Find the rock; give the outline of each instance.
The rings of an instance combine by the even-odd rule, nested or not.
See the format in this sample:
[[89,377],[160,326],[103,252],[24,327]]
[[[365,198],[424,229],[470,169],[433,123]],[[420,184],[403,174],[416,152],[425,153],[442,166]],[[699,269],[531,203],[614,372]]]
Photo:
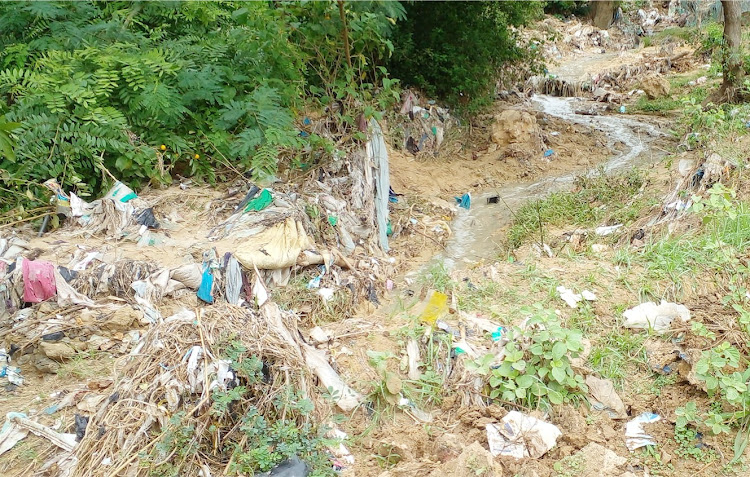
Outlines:
[[463,446],[459,437],[455,434],[449,433],[445,433],[438,437],[435,443],[435,451],[437,460],[444,463],[456,458],[460,455]]
[[40,304],[37,310],[38,315],[39,314],[48,315],[54,313],[57,309],[58,308],[56,303],[49,301],[45,301]]
[[76,355],[77,351],[69,344],[65,342],[48,342],[42,341],[39,346],[40,351],[47,357],[54,360],[62,360],[69,359]]
[[496,462],[490,452],[475,441],[469,446],[465,448],[457,458],[450,461],[429,474],[430,477],[461,477],[469,475],[480,477],[503,477],[502,468],[500,464]]
[[562,474],[570,471],[577,477],[635,477],[632,473],[627,471],[627,459],[606,448],[599,444],[594,443],[590,443],[579,452],[559,462],[555,466],[555,470]]
[[657,76],[653,75],[645,78],[641,84],[641,88],[646,94],[649,99],[655,99],[664,97],[670,94],[671,87],[669,82],[662,76]]
[[81,325],[86,325],[90,326],[96,324],[97,312],[92,309],[87,308],[81,312],[78,316],[76,321]]
[[132,327],[133,323],[139,321],[143,315],[141,311],[135,310],[129,306],[123,306],[114,311],[111,315],[107,316],[102,326],[103,329],[111,331],[129,331]]
[[541,130],[535,117],[531,114],[527,112],[513,109],[508,109],[496,116],[492,128],[491,138],[494,143],[501,147],[509,146],[515,144],[525,146],[532,150],[537,150],[540,152],[544,149]]
[[87,349],[90,351],[103,350],[107,350],[111,348],[114,344],[111,340],[105,337],[98,335],[91,335],[87,341]]
[[59,363],[53,360],[42,354],[33,355],[31,362],[32,364],[39,372],[52,374],[56,374],[60,367]]

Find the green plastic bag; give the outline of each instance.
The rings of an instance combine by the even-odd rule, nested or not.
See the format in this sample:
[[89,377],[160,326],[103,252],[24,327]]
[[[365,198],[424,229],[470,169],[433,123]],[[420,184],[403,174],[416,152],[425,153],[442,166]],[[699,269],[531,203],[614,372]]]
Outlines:
[[273,198],[271,194],[267,189],[263,189],[259,195],[259,196],[249,202],[245,208],[245,212],[253,210],[256,211],[260,211],[266,208],[273,202]]

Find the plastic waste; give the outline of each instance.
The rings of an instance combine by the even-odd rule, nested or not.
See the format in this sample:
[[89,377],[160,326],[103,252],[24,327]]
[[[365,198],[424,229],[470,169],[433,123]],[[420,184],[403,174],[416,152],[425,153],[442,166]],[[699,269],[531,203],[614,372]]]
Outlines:
[[134,191],[118,180],[109,191],[105,194],[104,198],[110,198],[116,201],[120,202],[125,203],[133,199],[138,198]]
[[549,157],[553,155],[554,154],[554,150],[553,149],[549,149],[544,152],[544,157]]
[[89,264],[94,260],[101,260],[102,254],[98,252],[89,252],[83,259],[76,263],[72,266],[72,270],[77,272],[84,271]]
[[602,226],[598,227],[595,229],[595,233],[600,236],[605,236],[609,235],[613,233],[620,228],[623,227],[623,224],[615,224],[617,225],[607,226]]
[[55,281],[55,267],[51,262],[43,261],[22,260],[22,269],[24,289],[24,301],[28,303],[39,303],[55,296],[57,292]]
[[239,263],[235,257],[231,256],[227,262],[226,273],[226,299],[229,304],[236,305],[239,303],[240,293],[242,286],[242,272]]
[[213,299],[212,293],[214,278],[212,273],[209,267],[206,267],[203,272],[201,284],[197,292],[198,298],[205,302],[210,304],[214,302],[214,297]]
[[268,189],[263,189],[258,197],[253,199],[248,202],[244,209],[245,212],[250,211],[260,211],[270,206],[273,201],[273,197]]
[[499,196],[492,196],[487,198],[487,204],[498,204],[500,199]]
[[511,411],[497,424],[487,424],[486,429],[490,452],[495,456],[508,456],[516,459],[531,458],[539,458],[555,446],[557,440],[563,433],[554,425],[516,411]]
[[89,418],[76,413],[74,416],[75,428],[76,442],[80,442],[85,435],[87,426],[88,426]]
[[689,309],[683,305],[667,302],[663,300],[658,306],[653,302],[647,302],[625,311],[622,316],[626,319],[623,326],[627,328],[640,329],[652,329],[658,333],[663,333],[669,330],[672,323],[675,319],[679,319],[684,323],[688,322],[691,318]]
[[367,155],[370,159],[374,169],[373,172],[375,183],[375,209],[379,243],[382,250],[387,251],[389,250],[387,230],[387,225],[389,212],[388,207],[390,186],[389,161],[387,149],[384,135],[380,126],[375,119],[370,119],[369,126],[372,133],[371,139],[366,144],[366,149]]
[[307,477],[309,474],[309,469],[306,463],[297,457],[293,457],[283,461],[271,470],[269,472],[258,474],[258,477]]
[[558,286],[556,289],[560,295],[561,299],[565,301],[571,308],[577,308],[578,303],[584,300],[588,301],[592,301],[596,300],[596,296],[592,291],[586,290],[579,294],[574,293],[573,291],[563,286]]
[[60,184],[54,179],[50,179],[43,183],[44,186],[55,194],[55,201],[57,208],[56,213],[63,214],[67,216],[71,215],[71,207],[70,198],[63,190]]
[[435,327],[438,320],[448,313],[448,296],[445,294],[437,291],[433,291],[425,307],[420,316],[420,320]]
[[625,437],[626,445],[631,452],[641,447],[649,446],[653,446],[657,444],[653,437],[645,432],[643,425],[649,423],[658,422],[661,418],[659,415],[651,413],[643,413],[627,423],[625,430]]
[[619,112],[623,114],[626,113],[626,107],[623,105],[621,105],[619,109]]
[[463,196],[459,197],[455,197],[456,202],[459,206],[460,207],[466,209],[470,209],[471,203],[471,197],[470,193],[465,193]]
[[138,213],[136,217],[136,221],[138,224],[146,227],[155,229],[160,227],[159,223],[156,219],[154,215],[153,208],[147,208]]
[[413,416],[418,420],[424,423],[428,423],[433,421],[433,417],[431,413],[422,410],[417,407],[415,403],[410,400],[405,398],[402,396],[399,401],[399,406],[406,412],[407,412]]
[[138,241],[137,243],[137,247],[154,246],[163,244],[166,240],[166,236],[162,234],[149,231],[145,231],[145,232]]

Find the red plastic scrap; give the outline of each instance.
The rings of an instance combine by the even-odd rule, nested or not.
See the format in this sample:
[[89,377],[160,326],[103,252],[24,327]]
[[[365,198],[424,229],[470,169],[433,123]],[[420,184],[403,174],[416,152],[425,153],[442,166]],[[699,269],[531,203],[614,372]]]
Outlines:
[[22,266],[24,289],[24,301],[30,303],[39,303],[55,296],[56,294],[56,288],[54,272],[54,266],[51,262],[23,260]]

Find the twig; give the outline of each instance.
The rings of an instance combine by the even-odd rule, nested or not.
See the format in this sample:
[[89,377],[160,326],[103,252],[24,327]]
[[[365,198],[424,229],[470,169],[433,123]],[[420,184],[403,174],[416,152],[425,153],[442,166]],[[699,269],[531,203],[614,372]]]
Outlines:
[[27,222],[48,216],[53,214],[53,212],[51,211],[44,214],[38,215],[37,216],[29,217],[19,220],[1,225],[0,224],[0,229],[1,229],[19,224]]

